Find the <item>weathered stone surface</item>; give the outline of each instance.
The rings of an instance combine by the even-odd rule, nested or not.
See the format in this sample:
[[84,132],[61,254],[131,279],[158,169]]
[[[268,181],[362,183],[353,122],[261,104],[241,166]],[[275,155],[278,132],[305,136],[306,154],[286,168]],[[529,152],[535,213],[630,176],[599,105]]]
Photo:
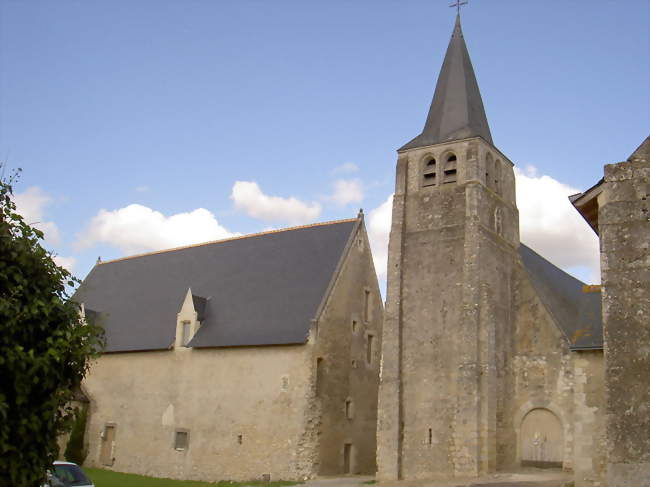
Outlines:
[[607,403],[606,423],[607,445],[607,481],[609,487],[650,485],[650,387],[647,374],[650,369],[650,215],[649,211],[650,189],[650,163],[639,155],[633,162],[625,162],[606,166],[603,192],[598,196],[601,247],[603,310],[605,345],[605,380]]

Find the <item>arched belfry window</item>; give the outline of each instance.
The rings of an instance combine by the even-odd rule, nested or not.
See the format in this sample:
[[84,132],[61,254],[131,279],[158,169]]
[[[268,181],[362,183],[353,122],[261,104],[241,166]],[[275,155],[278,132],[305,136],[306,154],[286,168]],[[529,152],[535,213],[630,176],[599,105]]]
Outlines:
[[456,155],[452,153],[452,154],[448,155],[446,159],[444,170],[444,175],[443,184],[452,183],[457,182],[457,159]]
[[435,158],[431,158],[424,164],[422,180],[422,185],[423,187],[436,185],[436,181],[437,165]]

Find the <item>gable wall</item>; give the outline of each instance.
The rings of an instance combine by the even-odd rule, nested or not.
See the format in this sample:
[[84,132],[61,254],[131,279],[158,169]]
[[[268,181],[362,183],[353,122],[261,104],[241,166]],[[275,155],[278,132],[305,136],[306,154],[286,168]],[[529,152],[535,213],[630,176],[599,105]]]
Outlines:
[[[383,315],[383,306],[365,229],[362,224],[351,241],[351,245],[317,323],[312,329],[312,338],[308,346],[312,348],[314,370],[318,357],[322,359],[322,373],[317,379],[321,383],[313,385],[318,391],[315,405],[319,412],[318,439],[320,456],[318,472],[323,475],[344,474],[344,447],[346,443],[352,445],[350,464],[350,473],[374,474],[376,470],[376,442],[377,398]],[[364,321],[364,291],[369,291],[369,311],[368,320]],[[373,335],[371,361],[367,361],[368,335]],[[351,401],[351,420],[346,417],[346,399]],[[356,332],[352,331],[352,320],[356,321]]]
[[[256,479],[269,472],[273,479],[297,479],[311,474],[310,445],[305,448],[304,427],[310,377],[310,355],[306,345],[217,349],[197,349],[179,348],[169,351],[106,354],[93,364],[84,384],[91,401],[90,423],[87,436],[90,446],[87,462],[88,466],[100,466],[101,433],[106,423],[115,423],[114,470],[154,476],[214,481],[225,479],[243,480]],[[189,449],[177,452],[172,445],[176,428],[189,430]],[[237,435],[242,435],[241,445]]]
[[505,400],[498,416],[498,439],[497,443],[499,469],[518,468],[522,459],[522,450],[532,445],[522,445],[521,428],[525,417],[531,410],[540,408],[549,410],[560,420],[563,431],[563,467],[571,470],[573,463],[573,392],[574,378],[572,358],[568,342],[537,295],[523,267],[519,265],[516,270],[516,277],[514,315],[514,330],[512,342],[506,346],[511,347],[506,356],[503,390],[508,392],[504,394]]

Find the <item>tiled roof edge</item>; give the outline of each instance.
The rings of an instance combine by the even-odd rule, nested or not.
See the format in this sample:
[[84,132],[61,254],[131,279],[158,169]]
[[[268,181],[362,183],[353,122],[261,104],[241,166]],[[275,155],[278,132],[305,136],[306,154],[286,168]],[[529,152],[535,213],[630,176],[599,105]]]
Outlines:
[[266,231],[217,240],[182,246],[132,255],[106,261],[99,262],[95,265],[103,265],[122,261],[146,256],[159,254],[208,245],[217,244],[238,240],[255,237],[278,233],[296,230],[329,225],[352,222],[358,219],[354,218],[316,223],[273,230]]

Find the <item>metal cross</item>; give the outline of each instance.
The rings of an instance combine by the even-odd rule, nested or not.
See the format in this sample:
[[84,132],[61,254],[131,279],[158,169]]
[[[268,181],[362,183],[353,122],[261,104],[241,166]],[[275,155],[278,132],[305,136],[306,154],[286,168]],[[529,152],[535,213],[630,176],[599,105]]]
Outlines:
[[460,15],[460,7],[463,5],[467,5],[469,1],[465,1],[457,0],[452,4],[448,6],[451,7],[456,7],[458,15]]

